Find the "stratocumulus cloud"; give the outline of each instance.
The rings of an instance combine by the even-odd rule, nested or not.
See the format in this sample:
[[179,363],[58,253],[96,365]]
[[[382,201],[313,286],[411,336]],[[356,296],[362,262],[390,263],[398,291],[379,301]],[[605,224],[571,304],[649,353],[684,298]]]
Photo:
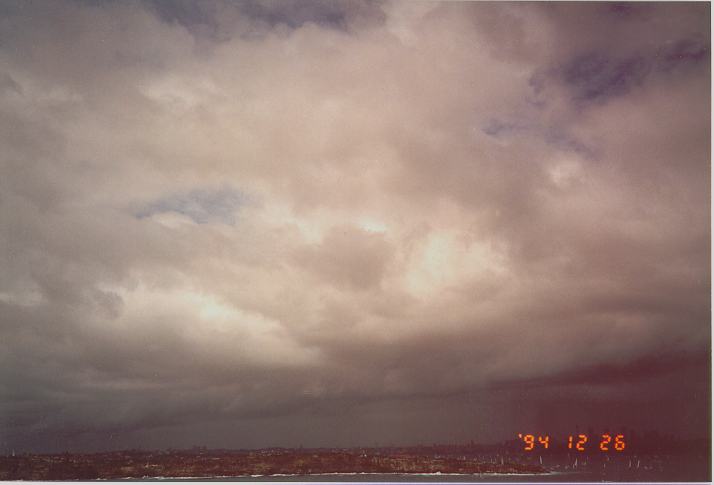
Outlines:
[[0,7],[0,442],[1,449],[53,450],[204,445],[230,447],[403,443],[506,439],[524,425],[563,430],[582,425],[651,427],[697,437],[708,420],[710,333],[710,78],[709,5],[705,3],[546,3],[249,1],[241,2],[4,2]]

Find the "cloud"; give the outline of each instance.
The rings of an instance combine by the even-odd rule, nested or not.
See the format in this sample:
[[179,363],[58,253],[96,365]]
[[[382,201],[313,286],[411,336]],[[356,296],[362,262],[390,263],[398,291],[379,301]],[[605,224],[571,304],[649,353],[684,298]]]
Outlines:
[[4,449],[52,450],[124,447],[339,445],[505,439],[532,423],[566,430],[577,424],[650,426],[670,422],[670,430],[696,436],[709,411],[702,404],[704,362],[710,343],[709,104],[707,4],[528,4],[413,2],[64,2],[48,4],[6,3],[0,25],[0,251],[0,432]]
[[307,270],[315,273],[330,286],[340,287],[345,285],[357,289],[379,286],[390,258],[392,251],[388,244],[381,236],[347,226],[348,227],[334,227],[325,236],[318,247],[309,246],[299,251],[296,257],[301,265]]

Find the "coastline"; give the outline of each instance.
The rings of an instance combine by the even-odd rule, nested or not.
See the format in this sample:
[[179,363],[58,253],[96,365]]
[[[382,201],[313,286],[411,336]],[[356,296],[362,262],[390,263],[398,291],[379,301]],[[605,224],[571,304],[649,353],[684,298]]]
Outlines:
[[[502,473],[496,472],[474,474],[468,473],[435,472],[425,473],[410,473],[388,472],[383,473],[375,472],[335,472],[300,474],[262,474],[240,475],[212,476],[178,477],[165,476],[163,477],[144,477],[141,479],[150,480],[209,480],[262,478],[285,477],[308,477],[331,476],[391,476],[416,477],[425,476],[429,477],[442,476],[455,476],[464,477],[468,476],[479,477],[488,476],[488,477],[511,476],[551,476],[564,474],[564,472],[556,471],[548,471],[544,472],[528,472],[520,473],[506,472]],[[137,480],[133,477],[124,477],[115,479],[98,479],[101,480]]]

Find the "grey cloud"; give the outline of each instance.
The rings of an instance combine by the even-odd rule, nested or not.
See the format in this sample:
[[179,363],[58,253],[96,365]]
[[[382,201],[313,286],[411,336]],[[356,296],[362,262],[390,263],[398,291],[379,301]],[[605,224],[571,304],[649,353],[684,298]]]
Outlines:
[[647,66],[643,59],[639,58],[627,59],[613,63],[603,56],[591,54],[576,59],[564,66],[562,77],[564,81],[574,87],[575,99],[580,100],[594,101],[607,97],[622,95],[642,82],[647,73]]
[[560,77],[572,89],[574,99],[578,101],[599,102],[615,96],[621,96],[641,85],[650,74],[661,72],[668,73],[675,69],[685,69],[702,64],[709,49],[702,40],[685,39],[658,47],[655,51],[624,58],[618,58],[595,52],[582,55],[566,63],[560,70]]
[[0,431],[3,449],[52,450],[120,447],[330,445],[507,439],[524,426],[620,425],[650,427],[655,422],[694,437],[708,414],[704,400],[710,336],[709,104],[709,48],[706,4],[347,2],[140,3],[108,2],[6,3],[0,25],[0,240]]
[[222,0],[201,2],[156,0],[147,3],[163,22],[182,26],[199,40],[225,42],[236,36],[248,39],[257,39],[267,34],[273,29],[298,29],[307,24],[314,24],[320,27],[348,33],[364,27],[383,23],[385,17],[379,1],[326,1],[319,0],[299,1],[253,1],[231,2]]
[[252,18],[262,20],[273,26],[283,24],[293,28],[298,28],[308,22],[314,23],[323,27],[347,30],[350,16],[363,14],[369,11],[379,12],[379,2],[370,1],[360,2],[348,2],[344,1],[330,2],[315,0],[306,2],[299,1],[277,2],[267,2],[247,1],[240,5],[241,11]]
[[324,279],[330,285],[345,286],[360,289],[367,289],[379,285],[390,261],[393,250],[380,234],[374,234],[347,226],[336,226],[328,233],[318,247],[309,247],[299,250],[296,256],[301,265],[309,271],[314,272]]

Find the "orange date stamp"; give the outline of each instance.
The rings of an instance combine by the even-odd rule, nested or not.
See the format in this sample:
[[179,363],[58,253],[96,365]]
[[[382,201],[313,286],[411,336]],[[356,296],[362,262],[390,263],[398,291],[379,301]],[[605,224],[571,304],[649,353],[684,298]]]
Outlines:
[[[626,447],[626,442],[623,434],[612,435],[608,433],[604,433],[595,440],[590,440],[589,436],[584,434],[573,435],[569,435],[567,439],[567,448],[573,450],[584,452],[587,448],[593,449],[592,445],[600,440],[596,449],[603,452],[607,452],[611,451],[620,452],[624,451]],[[524,445],[523,451],[533,451],[536,449],[548,450],[551,442],[549,435],[543,435],[525,434],[519,433],[518,438],[523,441]]]

